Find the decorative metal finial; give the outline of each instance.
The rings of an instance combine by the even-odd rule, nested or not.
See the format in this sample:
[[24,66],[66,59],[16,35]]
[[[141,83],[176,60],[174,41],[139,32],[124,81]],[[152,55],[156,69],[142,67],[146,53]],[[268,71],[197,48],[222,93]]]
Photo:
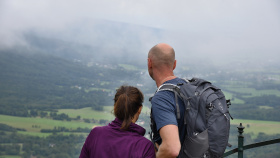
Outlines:
[[242,126],[242,123],[240,123],[240,125],[236,128],[238,128],[239,136],[242,136],[243,137],[242,133],[244,132],[244,128],[246,128]]

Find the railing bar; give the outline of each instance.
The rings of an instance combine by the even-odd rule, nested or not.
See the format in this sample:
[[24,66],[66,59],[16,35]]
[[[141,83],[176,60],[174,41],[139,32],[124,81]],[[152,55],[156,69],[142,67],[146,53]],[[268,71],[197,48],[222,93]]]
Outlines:
[[272,140],[256,143],[244,146],[243,149],[244,150],[253,148],[263,146],[272,144],[276,143],[280,143],[280,138]]
[[[245,150],[257,147],[268,145],[278,143],[280,143],[280,138],[272,140],[271,140],[258,143],[251,144],[249,145],[243,146],[243,150]],[[237,152],[238,152],[238,148],[236,148],[234,149],[229,151],[225,153],[224,153],[223,157],[225,157],[233,154]]]
[[238,148],[236,148],[234,149],[229,151],[223,154],[223,157],[225,157],[233,154],[237,152],[238,152]]
[[237,127],[238,129],[239,134],[238,137],[238,147],[234,149],[223,154],[223,157],[226,157],[235,153],[238,152],[238,158],[243,158],[243,151],[249,149],[258,147],[263,146],[269,145],[271,144],[280,143],[280,138],[275,139],[262,142],[251,144],[245,146],[243,145],[244,141],[244,136],[241,134],[245,131],[243,131],[245,127],[242,126],[242,123],[239,123],[241,124]]

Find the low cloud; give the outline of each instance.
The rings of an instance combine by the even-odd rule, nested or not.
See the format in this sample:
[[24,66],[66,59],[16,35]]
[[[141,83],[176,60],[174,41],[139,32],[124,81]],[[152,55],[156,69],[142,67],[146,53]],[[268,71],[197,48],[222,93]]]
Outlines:
[[1,0],[0,5],[0,47],[19,45],[27,45],[23,34],[31,31],[39,33],[46,37],[72,41],[73,42],[82,43],[93,46],[103,46],[102,49],[110,51],[115,49],[117,53],[127,49],[131,53],[136,52],[147,53],[150,47],[158,43],[165,42],[171,44],[175,49],[179,56],[186,56],[190,54],[217,56],[230,54],[233,55],[241,55],[245,54],[249,55],[262,54],[274,56],[279,54],[280,26],[279,2],[275,0],[262,1],[258,0],[240,1],[242,0],[230,1],[219,0],[209,1],[187,1],[181,0],[175,1],[162,1],[158,0],[152,1],[145,0],[141,1],[122,0],[118,1],[113,0],[97,1],[84,0],[80,1],[52,0],[42,0],[40,1],[28,0],[23,1],[19,0]]

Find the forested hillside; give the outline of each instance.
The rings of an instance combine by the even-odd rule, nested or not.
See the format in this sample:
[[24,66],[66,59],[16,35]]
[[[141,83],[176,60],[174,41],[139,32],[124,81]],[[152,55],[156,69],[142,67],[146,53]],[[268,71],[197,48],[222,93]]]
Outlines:
[[[123,84],[129,84],[139,86],[147,97],[153,93],[156,87],[147,74],[147,70],[143,69],[145,64],[143,60],[139,70],[136,65],[129,65],[121,63],[117,64],[107,61],[94,60],[82,61],[72,57],[62,58],[62,55],[65,50],[58,51],[56,55],[52,53],[45,52],[38,49],[41,44],[37,44],[36,49],[18,48],[7,50],[1,50],[0,55],[0,70],[1,74],[0,81],[0,103],[1,105],[0,114],[20,116],[30,116],[30,110],[50,111],[63,108],[75,108],[92,107],[101,111],[103,106],[112,104],[113,95],[116,88]],[[218,67],[214,64],[210,65],[203,63],[188,62],[182,63],[182,60],[178,60],[183,66],[177,68],[175,74],[180,77],[200,77],[209,80],[219,87],[225,92],[227,99],[231,99],[233,104],[231,108],[231,112],[236,118],[277,121],[280,121],[278,114],[280,111],[280,85],[278,67],[277,63],[264,60],[258,66],[254,66],[253,62],[247,64],[241,60],[235,66],[231,60],[228,61],[228,66],[222,66]],[[50,51],[61,46],[48,44],[54,47]],[[73,47],[74,50],[79,48],[81,47]],[[144,102],[148,105],[150,103]]]
[[0,81],[0,103],[1,105],[0,114],[4,114],[20,116],[28,116],[28,110],[34,109],[39,110],[52,110],[62,108],[74,108],[91,107],[102,110],[102,106],[112,104],[112,95],[117,87],[121,85],[124,78],[131,80],[138,78],[140,74],[133,71],[127,71],[123,68],[117,65],[95,64],[89,67],[82,63],[68,60],[48,54],[29,52],[22,52],[2,51],[0,54],[0,70],[1,74]]

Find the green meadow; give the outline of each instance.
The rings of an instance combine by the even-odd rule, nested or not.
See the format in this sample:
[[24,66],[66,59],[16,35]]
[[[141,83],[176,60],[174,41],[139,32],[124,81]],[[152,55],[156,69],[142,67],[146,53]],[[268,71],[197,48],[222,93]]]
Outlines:
[[[64,127],[70,129],[77,129],[78,127],[83,128],[92,128],[95,126],[101,126],[98,124],[81,122],[79,121],[62,121],[36,117],[37,118],[23,117],[19,117],[3,115],[0,115],[0,123],[4,123],[10,126],[17,128],[25,129],[27,131],[18,131],[19,133],[33,136],[46,137],[52,133],[40,133],[40,129],[52,129],[55,127]],[[231,121],[231,125],[239,125],[241,122],[245,128],[243,133],[251,133],[256,136],[258,133],[264,133],[269,135],[276,134],[280,134],[280,122],[272,121],[249,120],[239,119],[235,119]],[[91,108],[73,109],[60,109],[58,113],[63,113],[67,114],[71,117],[81,116],[82,118],[95,119],[102,119],[111,120],[115,118],[111,112],[111,106],[105,107],[105,113],[103,110],[102,112],[93,110]],[[144,106],[142,113],[148,114],[150,109]],[[61,132],[66,135],[72,134],[71,132]],[[230,129],[236,131],[237,133],[237,129]]]
[[21,158],[21,156],[17,156],[5,155],[1,155],[0,158]]
[[138,70],[138,68],[136,66],[127,64],[119,64],[117,65],[127,70]]
[[[78,127],[83,128],[91,128],[94,126],[95,126],[99,124],[88,123],[76,121],[62,121],[36,117],[37,118],[25,117],[19,117],[3,115],[0,115],[0,123],[6,124],[13,127],[18,128],[24,129],[28,132],[40,132],[41,129],[52,129],[55,127],[65,127],[69,129],[77,129]],[[26,132],[21,132],[24,133]]]
[[[255,97],[265,95],[275,95],[279,97],[280,97],[280,91],[276,89],[267,89],[259,90],[261,89],[250,88],[249,85],[253,83],[246,82],[234,81],[226,81],[224,85],[222,87],[223,89],[227,89],[233,92],[240,93],[244,94],[243,95],[243,97]],[[230,92],[229,95],[232,95]],[[226,93],[225,94],[226,96]]]
[[241,92],[246,94],[248,94],[243,96],[246,97],[252,97],[266,95],[275,95],[279,97],[280,97],[280,91],[278,90],[268,89],[270,90],[257,90],[253,88],[246,88],[242,87],[238,88],[234,87],[230,87],[230,90],[236,92]]
[[113,106],[105,106],[104,109],[104,111],[98,111],[94,110],[90,107],[79,109],[60,109],[58,110],[58,114],[64,113],[68,115],[68,116],[72,118],[77,118],[75,117],[79,116],[83,119],[89,119],[102,120],[100,119],[109,120],[113,120],[114,118],[113,114],[110,112],[113,110]]
[[[103,109],[103,111],[98,111],[94,110],[91,108],[90,107],[78,109],[60,109],[58,110],[58,114],[64,113],[68,115],[68,116],[72,118],[77,118],[75,117],[79,116],[84,119],[89,119],[100,120],[102,119],[112,121],[115,117],[113,114],[113,106],[104,106]],[[149,114],[151,109],[144,105],[142,111],[143,114]]]
[[[45,137],[50,135],[53,133],[41,133],[40,130],[43,129],[53,129],[56,127],[64,127],[68,129],[77,129],[78,127],[83,128],[92,128],[96,126],[100,126],[100,124],[94,123],[86,123],[81,120],[79,121],[76,120],[68,121],[55,120],[47,118],[33,117],[20,117],[4,115],[0,115],[0,123],[6,124],[15,128],[19,128],[27,131],[18,131],[18,133],[28,135],[34,136]],[[83,119],[91,119],[100,120],[102,119],[110,121],[114,119],[115,118],[113,114],[112,115],[113,106],[105,106],[104,111],[100,111],[92,110],[92,108],[72,109],[60,109],[58,113],[58,114],[63,113],[67,114],[70,118],[75,118],[79,116]],[[142,110],[143,115],[144,114],[148,114],[150,110],[149,108],[144,106]],[[65,135],[68,135],[74,132],[59,132]],[[86,134],[84,133],[79,133],[75,132],[75,134]]]
[[[254,137],[255,136],[259,133],[264,133],[269,135],[278,134],[280,133],[280,122],[274,121],[269,121],[253,120],[237,119],[233,119],[235,120],[231,120],[231,125],[240,125],[241,122],[243,127],[244,126],[245,127],[244,132],[245,133],[252,133]],[[237,133],[237,129],[230,129],[232,130],[236,130]]]
[[223,91],[224,95],[225,95],[226,99],[231,99],[232,104],[244,104],[245,102],[243,100],[236,98],[235,97],[233,101],[232,97],[233,99],[233,94],[229,92],[225,91]]

